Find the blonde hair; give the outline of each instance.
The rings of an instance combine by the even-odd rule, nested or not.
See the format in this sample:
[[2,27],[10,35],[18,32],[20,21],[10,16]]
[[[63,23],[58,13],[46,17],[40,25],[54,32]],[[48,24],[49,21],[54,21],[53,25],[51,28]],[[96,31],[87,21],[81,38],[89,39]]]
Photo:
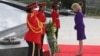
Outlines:
[[81,6],[77,3],[73,3],[71,7],[72,9],[77,8],[78,10],[82,10]]

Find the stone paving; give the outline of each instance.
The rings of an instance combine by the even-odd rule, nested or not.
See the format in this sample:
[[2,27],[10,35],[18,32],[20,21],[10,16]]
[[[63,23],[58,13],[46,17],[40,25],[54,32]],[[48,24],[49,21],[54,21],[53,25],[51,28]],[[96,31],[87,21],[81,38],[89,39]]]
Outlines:
[[[59,31],[58,43],[60,44],[69,45],[67,44],[72,45],[78,45],[78,41],[76,39],[76,31],[74,29],[74,16],[61,16],[60,19],[61,23],[61,27]],[[84,39],[84,44],[87,45],[100,45],[100,19],[91,18],[89,17],[85,17],[84,19],[85,25],[86,35],[87,39],[85,41]],[[45,38],[44,43],[47,44],[46,35]],[[46,18],[50,20],[52,19],[50,18]]]

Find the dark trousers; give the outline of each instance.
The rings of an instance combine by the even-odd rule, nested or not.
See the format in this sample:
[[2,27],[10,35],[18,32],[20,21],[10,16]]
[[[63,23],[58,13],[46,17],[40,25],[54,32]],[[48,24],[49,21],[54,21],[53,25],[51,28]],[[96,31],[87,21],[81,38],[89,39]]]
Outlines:
[[27,41],[29,47],[28,48],[28,56],[41,56],[41,55],[40,52],[41,54],[39,47],[38,49],[38,44],[35,44],[37,43]]
[[56,39],[58,39],[58,33],[59,29],[57,28],[55,32]]
[[42,34],[41,37],[42,37],[41,40],[41,51],[40,49],[41,52],[41,56],[43,56],[43,44],[44,38],[44,34]]

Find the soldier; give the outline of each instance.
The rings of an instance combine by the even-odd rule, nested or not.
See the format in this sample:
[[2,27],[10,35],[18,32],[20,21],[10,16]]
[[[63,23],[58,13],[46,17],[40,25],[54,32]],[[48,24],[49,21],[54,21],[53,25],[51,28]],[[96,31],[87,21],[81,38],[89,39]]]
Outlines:
[[28,56],[40,56],[41,42],[41,37],[42,29],[43,25],[42,24],[37,17],[35,13],[36,11],[33,10],[37,7],[37,3],[34,3],[27,6],[27,8],[26,13],[27,11],[27,26],[28,30],[26,34],[25,33],[25,38],[23,39],[25,39],[29,46],[28,51]]
[[52,11],[51,15],[52,17],[52,21],[56,30],[55,32],[56,40],[58,37],[58,33],[60,26],[59,13],[57,9],[58,9],[58,2],[54,2],[52,5]]
[[41,48],[41,54],[42,52],[41,56],[43,56],[43,45],[44,35],[46,31],[45,32],[46,28],[46,24],[45,26],[46,18],[45,13],[44,12],[46,4],[47,3],[39,3],[38,6],[39,4],[39,8],[37,16],[39,20],[43,23],[43,29],[42,27],[43,32],[42,30],[41,41],[41,45],[42,43]]

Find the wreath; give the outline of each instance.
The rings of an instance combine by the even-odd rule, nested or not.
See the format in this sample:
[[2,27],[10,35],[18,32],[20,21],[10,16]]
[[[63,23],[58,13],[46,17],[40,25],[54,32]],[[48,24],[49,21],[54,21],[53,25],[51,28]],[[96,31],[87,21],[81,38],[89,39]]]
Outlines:
[[50,49],[51,54],[58,52],[59,50],[57,43],[57,40],[55,36],[55,27],[54,27],[52,22],[50,20],[49,23],[46,24],[46,28],[47,38]]

